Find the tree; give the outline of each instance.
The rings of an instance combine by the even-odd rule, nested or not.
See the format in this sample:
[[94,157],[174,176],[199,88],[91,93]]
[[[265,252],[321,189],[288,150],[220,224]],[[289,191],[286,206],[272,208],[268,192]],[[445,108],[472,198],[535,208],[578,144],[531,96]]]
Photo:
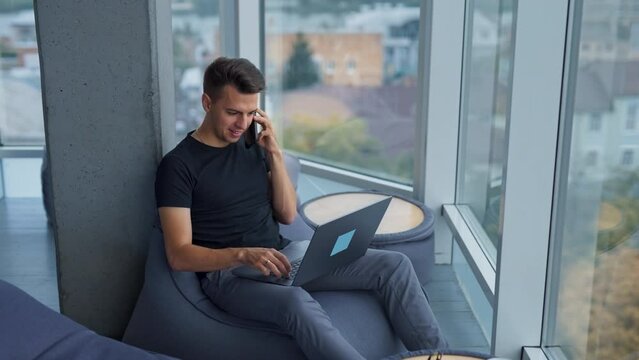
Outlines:
[[639,188],[639,169],[632,170],[618,170],[614,172],[618,175],[613,178],[604,182],[604,200],[607,207],[602,207],[602,211],[613,209],[621,213],[622,219],[618,225],[611,229],[601,229],[598,234],[597,247],[598,251],[606,251],[626,241],[636,234],[639,230],[639,198],[637,193]]
[[312,53],[306,40],[302,34],[298,33],[295,41],[293,45],[293,51],[285,66],[285,70],[283,80],[283,88],[286,90],[300,88],[310,86],[319,82],[319,78],[318,69],[312,59]]

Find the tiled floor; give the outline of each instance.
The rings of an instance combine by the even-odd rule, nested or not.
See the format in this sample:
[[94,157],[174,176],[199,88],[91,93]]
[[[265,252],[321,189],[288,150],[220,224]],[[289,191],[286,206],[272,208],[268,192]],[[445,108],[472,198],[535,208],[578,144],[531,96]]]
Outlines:
[[[47,227],[41,199],[27,198],[0,198],[0,278],[19,287],[47,306],[57,311],[59,309],[53,236],[51,230]],[[489,347],[471,310],[458,285],[451,265],[437,265],[431,282],[425,285],[434,312],[452,348],[457,349],[487,352]]]

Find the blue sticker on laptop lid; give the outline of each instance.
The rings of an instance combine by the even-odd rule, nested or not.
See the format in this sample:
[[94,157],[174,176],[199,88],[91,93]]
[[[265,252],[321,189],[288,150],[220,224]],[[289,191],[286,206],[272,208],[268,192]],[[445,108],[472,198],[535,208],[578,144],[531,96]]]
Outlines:
[[338,237],[333,248],[331,253],[330,256],[333,256],[347,249],[354,235],[356,230],[355,229],[351,231],[343,234]]

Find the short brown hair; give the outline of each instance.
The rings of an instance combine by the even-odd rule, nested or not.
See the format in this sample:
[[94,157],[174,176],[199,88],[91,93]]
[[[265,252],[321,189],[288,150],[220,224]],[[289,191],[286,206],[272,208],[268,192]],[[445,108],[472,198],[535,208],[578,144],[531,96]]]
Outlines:
[[233,58],[219,57],[208,66],[204,74],[203,85],[203,91],[214,101],[220,97],[224,86],[229,85],[233,85],[240,93],[249,94],[258,93],[265,89],[265,81],[263,76],[259,69],[252,64],[249,60],[242,58]]

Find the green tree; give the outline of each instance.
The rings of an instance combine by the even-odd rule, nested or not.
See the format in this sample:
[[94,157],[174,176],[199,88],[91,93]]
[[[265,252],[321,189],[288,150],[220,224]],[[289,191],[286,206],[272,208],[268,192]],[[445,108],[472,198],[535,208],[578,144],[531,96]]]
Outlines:
[[385,178],[390,176],[401,182],[411,181],[413,170],[413,153],[402,153],[393,158],[388,157],[384,152],[382,143],[369,134],[367,123],[362,118],[351,118],[347,119],[337,116],[319,116],[315,114],[297,114],[284,128],[282,140],[286,149],[320,158],[336,164],[348,165],[367,173],[373,173]]
[[600,251],[606,251],[630,239],[635,233],[639,231],[639,198],[637,193],[639,192],[639,169],[629,170],[616,169],[617,176],[609,180],[604,183],[604,201],[611,207],[621,212],[622,220],[619,225],[611,229],[602,230],[598,232],[597,249]]
[[312,53],[306,40],[302,34],[298,32],[296,40],[293,45],[293,51],[285,66],[285,70],[283,78],[283,88],[286,90],[311,86],[319,82],[319,77],[318,70],[312,59]]
[[345,163],[364,168],[378,170],[385,170],[384,165],[380,159],[382,147],[379,141],[370,136],[367,128],[367,124],[361,118],[353,118],[346,121],[339,126],[330,129],[319,138],[316,144],[315,153],[319,156],[328,159]]

